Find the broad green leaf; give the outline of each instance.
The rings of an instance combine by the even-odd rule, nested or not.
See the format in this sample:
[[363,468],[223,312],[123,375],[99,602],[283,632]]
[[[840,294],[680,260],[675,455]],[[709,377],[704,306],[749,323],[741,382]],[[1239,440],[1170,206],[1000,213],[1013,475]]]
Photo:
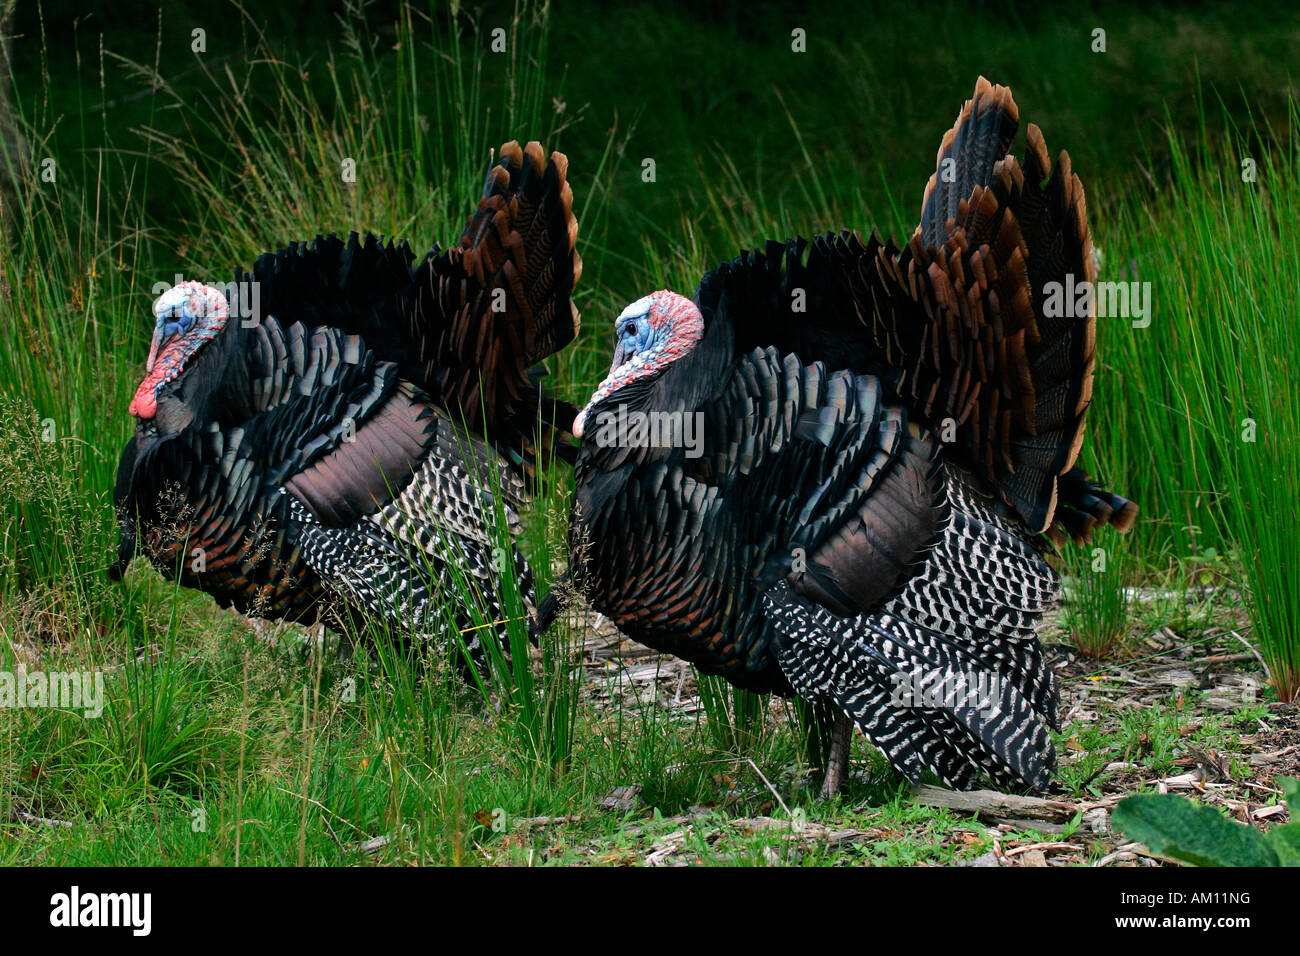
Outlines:
[[1267,835],[1280,861],[1281,865],[1290,867],[1295,866],[1300,867],[1300,821],[1293,822],[1273,827]]
[[1293,822],[1300,822],[1300,779],[1284,776],[1275,777],[1275,782],[1282,792]]
[[1253,828],[1230,820],[1214,808],[1195,804],[1186,798],[1171,794],[1140,794],[1120,800],[1113,814],[1113,824],[1131,838],[1144,843],[1155,853],[1198,866],[1279,866],[1278,856],[1269,840]]

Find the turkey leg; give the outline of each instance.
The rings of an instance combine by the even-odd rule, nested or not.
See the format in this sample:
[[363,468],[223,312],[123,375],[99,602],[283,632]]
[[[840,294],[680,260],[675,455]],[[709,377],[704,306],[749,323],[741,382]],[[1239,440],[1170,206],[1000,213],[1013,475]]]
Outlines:
[[837,710],[833,725],[825,775],[820,794],[821,799],[828,799],[839,792],[847,777],[847,770],[853,727],[852,720],[845,714]]

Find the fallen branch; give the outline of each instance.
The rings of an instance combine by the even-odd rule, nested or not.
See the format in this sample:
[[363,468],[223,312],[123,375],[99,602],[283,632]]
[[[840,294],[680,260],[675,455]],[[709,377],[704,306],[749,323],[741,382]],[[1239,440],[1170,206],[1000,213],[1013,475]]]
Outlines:
[[1224,663],[1236,663],[1250,661],[1259,659],[1254,653],[1244,653],[1213,655],[1198,659],[1192,662],[1198,665]]
[[1131,842],[1120,846],[1113,852],[1104,856],[1093,864],[1094,868],[1105,866],[1112,862],[1118,860],[1126,861],[1140,858],[1145,858],[1163,865],[1184,865],[1180,861],[1170,858],[1162,857],[1152,853],[1146,845],[1138,842]]
[[370,839],[358,844],[354,845],[348,848],[355,851],[369,855],[373,855],[377,853],[393,839],[392,834],[385,834]]
[[11,808],[10,817],[12,821],[57,828],[73,828],[74,822],[38,816],[15,808]]
[[1267,753],[1250,755],[1249,762],[1253,765],[1257,765],[1271,762],[1284,756],[1300,750],[1300,744],[1294,744],[1277,751]]
[[1261,668],[1267,673],[1269,669],[1267,664],[1263,658],[1253,645],[1235,630],[1231,630],[1229,634],[1243,644],[1258,662]]
[[359,843],[349,844],[344,849],[350,852],[357,852],[372,855],[376,854],[387,845],[408,834],[410,828],[404,824],[398,832],[385,834],[370,838]]
[[516,818],[511,821],[513,827],[548,826],[582,822],[583,818],[579,815],[566,815],[564,816],[540,816]]
[[1010,857],[1034,850],[1042,851],[1047,850],[1080,850],[1080,844],[1068,842],[1043,842],[1020,846],[1004,851],[1005,857]]
[[1112,852],[1102,857],[1093,864],[1094,867],[1102,867],[1106,866],[1112,862],[1133,860],[1137,858],[1139,854],[1136,851],[1140,844],[1134,842],[1122,845]]
[[1073,804],[1058,800],[1008,794],[986,790],[962,792],[948,790],[930,785],[922,785],[913,788],[913,794],[918,803],[926,806],[939,807],[972,814],[989,822],[1012,822],[1033,824],[1038,821],[1062,825],[1072,819],[1079,809]]

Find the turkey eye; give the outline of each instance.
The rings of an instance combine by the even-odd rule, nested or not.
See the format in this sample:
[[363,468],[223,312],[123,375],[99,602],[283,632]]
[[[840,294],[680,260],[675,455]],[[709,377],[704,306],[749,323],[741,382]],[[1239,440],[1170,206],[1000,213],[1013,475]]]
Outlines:
[[635,323],[629,322],[624,328],[624,334],[630,335],[636,333],[636,327]]

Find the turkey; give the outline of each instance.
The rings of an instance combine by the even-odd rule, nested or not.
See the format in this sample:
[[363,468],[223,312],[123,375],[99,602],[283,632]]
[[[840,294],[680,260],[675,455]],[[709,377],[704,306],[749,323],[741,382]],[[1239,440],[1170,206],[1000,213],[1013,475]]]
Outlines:
[[[1047,726],[1055,726],[1057,695],[1034,629],[1058,596],[1058,576],[1040,554],[1067,538],[1085,539],[1102,522],[1128,530],[1137,506],[1095,485],[1077,465],[1095,358],[1092,308],[1070,317],[1044,307],[1052,283],[1095,278],[1082,186],[1064,152],[1052,167],[1040,129],[1030,124],[1025,159],[1007,154],[1019,122],[1011,91],[981,79],[939,148],[936,171],[922,197],[920,224],[904,248],[850,232],[768,243],[704,275],[693,300],[666,290],[636,300],[617,317],[612,367],[574,423],[581,439],[570,533],[572,586],[630,637],[746,689],[800,697],[833,717],[823,794],[841,788],[853,725],[913,782],[927,772],[960,789],[986,779],[999,786],[1045,789],[1056,761]],[[553,615],[557,599],[547,596],[542,615]]]
[[543,395],[539,363],[574,339],[580,322],[570,297],[581,270],[565,156],[512,142],[504,146],[456,248],[434,249],[417,264],[407,244],[329,236],[263,256],[224,290],[188,281],[165,292],[154,304],[156,323],[145,375],[129,408],[137,426],[121,457],[114,494],[120,519],[119,555],[109,574],[119,578],[139,547],[159,570],[247,614],[308,622],[376,620],[404,639],[450,642],[459,631],[475,668],[486,668],[486,633],[509,645],[504,596],[515,587],[531,618],[535,596],[529,567],[511,543],[532,474],[552,453],[572,461],[574,449],[557,438],[570,434],[575,410]]

